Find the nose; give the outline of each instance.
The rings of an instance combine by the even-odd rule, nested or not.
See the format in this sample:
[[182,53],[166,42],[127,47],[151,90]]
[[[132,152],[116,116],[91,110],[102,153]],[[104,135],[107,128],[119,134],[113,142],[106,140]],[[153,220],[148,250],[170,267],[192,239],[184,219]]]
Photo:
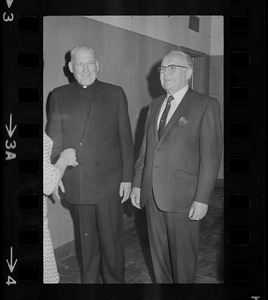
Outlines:
[[84,64],[83,67],[83,72],[88,72],[89,71],[89,67],[88,64]]

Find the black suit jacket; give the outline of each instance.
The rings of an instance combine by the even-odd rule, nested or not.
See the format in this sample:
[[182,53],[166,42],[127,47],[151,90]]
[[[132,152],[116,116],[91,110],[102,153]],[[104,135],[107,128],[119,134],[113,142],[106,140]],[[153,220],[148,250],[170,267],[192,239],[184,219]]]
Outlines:
[[126,95],[121,87],[106,83],[96,80],[92,105],[88,118],[85,113],[85,109],[79,100],[79,88],[81,88],[77,82],[73,83],[54,89],[51,96],[49,108],[47,132],[52,139],[54,144],[51,158],[55,160],[62,150],[69,148],[75,148],[79,165],[75,167],[68,167],[63,177],[66,193],[66,200],[74,204],[97,204],[106,203],[109,201],[119,201],[119,190],[120,182],[132,182],[134,165],[133,158],[133,142],[128,112],[128,105]]

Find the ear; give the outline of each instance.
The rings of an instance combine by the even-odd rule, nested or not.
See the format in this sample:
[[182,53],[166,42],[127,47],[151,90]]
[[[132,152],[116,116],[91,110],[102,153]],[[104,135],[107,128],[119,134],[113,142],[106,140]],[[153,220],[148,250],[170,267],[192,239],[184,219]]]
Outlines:
[[73,73],[73,65],[71,61],[68,63],[68,66],[71,73]]
[[190,80],[192,76],[193,70],[189,68],[187,70],[187,79]]
[[97,72],[99,71],[99,62],[100,61],[96,60],[96,64]]

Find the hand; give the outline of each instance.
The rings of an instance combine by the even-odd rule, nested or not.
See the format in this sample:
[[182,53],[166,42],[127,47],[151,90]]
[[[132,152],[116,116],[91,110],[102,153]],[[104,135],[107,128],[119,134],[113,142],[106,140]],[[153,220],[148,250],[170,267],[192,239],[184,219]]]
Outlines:
[[61,198],[59,194],[59,187],[63,193],[65,193],[65,189],[62,181],[61,179],[58,184],[52,193],[53,198],[56,202],[56,200],[60,200]]
[[137,208],[140,209],[141,209],[140,202],[140,188],[136,187],[133,187],[130,195],[132,205]]
[[123,200],[122,198],[121,203],[123,203],[128,199],[130,194],[131,188],[132,183],[130,182],[121,182],[120,185],[119,193],[120,197],[123,197]]
[[190,220],[193,220],[198,221],[202,219],[206,214],[208,210],[208,205],[200,202],[194,201],[190,209],[189,214],[188,216]]
[[76,160],[76,154],[75,149],[69,148],[61,152],[61,153],[60,157],[63,158],[67,165],[68,166],[77,166],[78,164]]

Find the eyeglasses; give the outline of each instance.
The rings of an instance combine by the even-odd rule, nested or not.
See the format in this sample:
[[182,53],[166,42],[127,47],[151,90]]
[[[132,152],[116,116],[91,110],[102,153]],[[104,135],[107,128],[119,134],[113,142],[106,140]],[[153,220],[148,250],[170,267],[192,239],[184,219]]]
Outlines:
[[184,68],[188,69],[188,67],[179,65],[170,65],[166,67],[164,66],[162,66],[158,67],[158,71],[161,73],[165,72],[166,68],[169,72],[175,72],[177,67]]

